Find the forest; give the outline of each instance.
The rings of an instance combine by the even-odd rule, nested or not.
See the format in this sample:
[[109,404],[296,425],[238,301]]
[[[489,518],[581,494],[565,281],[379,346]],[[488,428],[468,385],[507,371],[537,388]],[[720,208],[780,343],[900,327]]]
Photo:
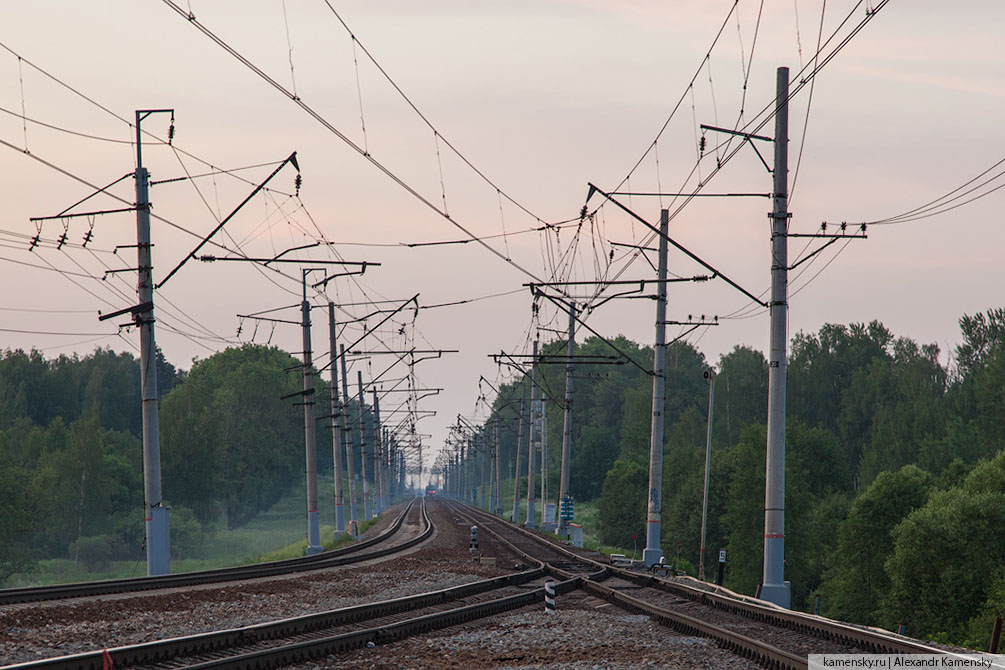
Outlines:
[[[139,359],[99,348],[90,355],[44,359],[38,352],[6,351],[0,359],[0,538],[0,581],[30,569],[38,558],[70,558],[97,569],[111,560],[137,560],[143,541],[143,481]],[[302,387],[299,362],[275,347],[249,345],[227,349],[194,363],[188,372],[179,372],[157,352],[164,501],[171,509],[172,558],[185,557],[197,548],[206,530],[215,523],[231,529],[242,525],[272,506],[303,477],[303,410],[281,397]],[[321,466],[331,470],[331,449],[319,451]],[[330,441],[330,433],[322,427],[319,433]]]
[[[894,335],[880,323],[823,326],[817,333],[798,333],[790,342],[787,378],[786,488],[786,578],[792,582],[792,607],[811,611],[819,595],[823,615],[893,629],[904,624],[910,634],[986,647],[992,623],[1005,609],[1005,458],[1005,308],[960,318],[960,343],[941,364],[939,348]],[[597,501],[602,542],[632,548],[633,535],[644,539],[652,390],[652,350],[620,337],[606,343],[593,336],[578,345],[577,354],[610,355],[621,352],[642,365],[576,364],[573,380],[573,430],[570,490],[576,501]],[[739,345],[715,362],[706,574],[714,575],[717,549],[727,549],[726,587],[753,595],[761,577],[768,366],[761,352]],[[697,571],[710,386],[702,375],[711,363],[692,345],[678,341],[668,346],[664,438],[662,547],[669,560],[679,557],[692,576]],[[549,491],[557,496],[564,407],[565,364],[539,365],[540,386],[545,397]],[[493,416],[511,428],[501,432],[502,463],[514,462],[520,407],[528,407],[530,379],[522,374],[500,389]],[[543,352],[561,358],[565,342],[545,344]]]
[[[811,609],[818,595],[825,616],[891,628],[906,624],[909,634],[983,647],[1005,599],[1005,436],[1005,308],[960,318],[960,343],[943,358],[938,348],[895,335],[879,323],[823,326],[817,333],[799,333],[789,342],[786,479],[786,579],[791,580],[793,608]],[[135,559],[142,540],[143,493],[138,360],[130,355],[99,349],[88,355],[46,359],[38,352],[4,351],[0,366],[0,581],[28,569],[39,557],[67,557],[82,560]],[[172,555],[184,556],[212,523],[238,528],[275,503],[303,476],[303,411],[284,398],[301,387],[298,361],[275,347],[248,345],[221,351],[181,372],[158,355],[163,481],[171,508]],[[712,363],[718,372],[714,389],[708,555],[727,549],[726,587],[754,594],[761,574],[767,365],[761,352],[739,345],[713,363],[691,344],[677,341],[668,348],[665,417],[662,546],[694,575],[698,556],[709,389],[703,373]],[[577,501],[594,501],[599,510],[601,539],[608,545],[632,547],[632,535],[644,536],[652,383],[652,349],[617,336],[608,343],[593,336],[578,344],[578,354],[626,355],[640,365],[578,364],[575,369],[571,492]],[[540,365],[540,387],[546,396],[549,490],[557,495],[565,365]],[[519,373],[495,396],[493,414],[506,428],[500,432],[502,463],[514,463],[521,407],[526,408],[530,379]],[[320,471],[332,470],[331,450],[318,448]],[[564,341],[545,343],[545,354],[564,354]],[[319,422],[318,445],[331,444],[326,422]]]

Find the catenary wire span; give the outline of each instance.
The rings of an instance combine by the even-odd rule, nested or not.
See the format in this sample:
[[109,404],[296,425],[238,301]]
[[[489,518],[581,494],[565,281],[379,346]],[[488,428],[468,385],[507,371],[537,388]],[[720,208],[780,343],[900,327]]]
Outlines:
[[264,81],[293,102],[312,118],[410,195],[491,253],[533,280],[541,282],[535,273],[529,270],[477,236],[463,224],[422,194],[391,169],[342,132],[323,115],[253,63],[236,49],[171,0],[161,0],[203,34]]

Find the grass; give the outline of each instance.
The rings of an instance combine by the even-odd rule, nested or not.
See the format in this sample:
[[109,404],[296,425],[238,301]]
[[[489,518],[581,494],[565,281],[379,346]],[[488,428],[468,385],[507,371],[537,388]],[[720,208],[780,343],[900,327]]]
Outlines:
[[[306,485],[302,482],[270,508],[241,528],[227,531],[225,521],[219,520],[208,528],[201,545],[192,556],[171,561],[171,573],[179,573],[219,568],[304,555],[306,547],[306,515],[305,511]],[[111,562],[106,570],[90,572],[70,559],[41,559],[31,573],[12,576],[6,585],[13,587],[125,578],[146,575],[145,554],[139,553],[134,560]],[[319,477],[319,515],[322,520],[334,520],[333,479]],[[335,540],[333,525],[321,525],[322,544],[329,549],[350,542],[348,538]],[[376,519],[362,523],[363,532],[374,524]]]
[[[307,540],[301,540],[266,553],[251,561],[255,563],[289,559],[305,555],[307,544]],[[320,528],[322,537],[331,537],[326,541],[322,541],[322,545],[325,550],[331,550],[351,543],[355,540],[347,535],[339,537],[334,537],[334,526],[324,525]],[[360,534],[365,533],[377,523],[378,519],[371,519],[360,523]]]

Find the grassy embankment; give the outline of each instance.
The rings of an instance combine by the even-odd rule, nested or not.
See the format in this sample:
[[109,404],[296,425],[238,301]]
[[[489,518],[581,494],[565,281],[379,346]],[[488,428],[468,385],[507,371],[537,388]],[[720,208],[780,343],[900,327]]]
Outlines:
[[[306,545],[305,485],[301,483],[269,509],[241,528],[228,531],[222,519],[210,525],[204,533],[201,544],[191,556],[171,560],[171,572],[176,573],[218,568],[303,555]],[[81,564],[75,564],[72,559],[42,559],[30,574],[14,575],[8,585],[13,587],[145,576],[145,554],[137,550],[136,560],[112,561],[106,570],[90,572]],[[332,480],[319,478],[319,513],[322,521],[333,521],[334,511]],[[322,543],[328,548],[336,547],[333,524],[323,524],[321,528]],[[363,524],[364,532],[372,522]],[[348,540],[342,540],[337,544],[344,544]]]

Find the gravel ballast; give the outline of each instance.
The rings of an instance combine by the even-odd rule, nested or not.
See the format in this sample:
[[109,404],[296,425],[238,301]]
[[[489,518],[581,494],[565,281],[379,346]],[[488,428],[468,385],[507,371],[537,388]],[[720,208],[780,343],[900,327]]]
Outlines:
[[600,611],[588,609],[560,609],[556,614],[546,614],[543,609],[525,610],[497,617],[489,623],[482,621],[433,633],[391,644],[329,657],[322,661],[294,666],[295,670],[324,670],[476,669],[517,669],[544,668],[562,670],[665,668],[719,668],[738,670],[759,667],[718,647],[707,639],[680,635],[651,621],[647,616],[629,615],[610,606]]

